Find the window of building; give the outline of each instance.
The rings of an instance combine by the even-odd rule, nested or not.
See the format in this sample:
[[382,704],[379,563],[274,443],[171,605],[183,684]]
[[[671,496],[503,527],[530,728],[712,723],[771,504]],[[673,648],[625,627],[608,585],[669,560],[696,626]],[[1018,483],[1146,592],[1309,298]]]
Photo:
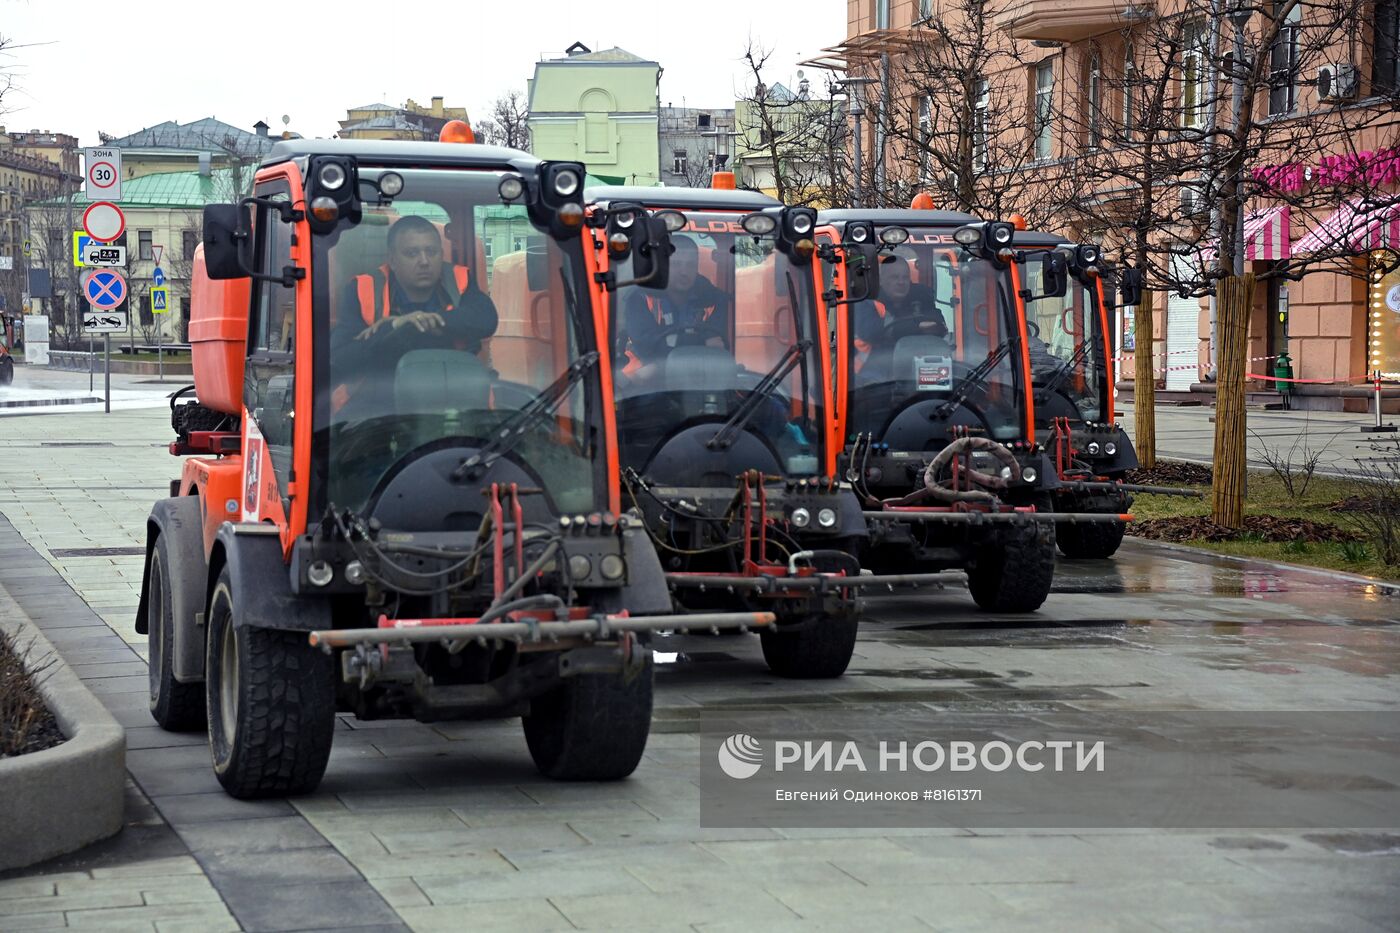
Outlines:
[[687,150],[683,149],[675,149],[673,152],[673,174],[685,176],[687,168]]
[[1134,48],[1129,42],[1125,48],[1123,68],[1123,104],[1122,123],[1124,139],[1130,139],[1136,123],[1136,87],[1139,77],[1134,57]]
[[526,237],[518,235],[512,238],[512,247],[514,252],[523,252],[526,248]]
[[1033,127],[1034,149],[1034,157],[1039,160],[1052,158],[1053,139],[1054,59],[1038,64],[1034,70],[1034,123]]
[[922,184],[928,183],[931,177],[930,166],[930,154],[929,150],[932,133],[932,97],[926,95],[920,99],[918,120],[919,124],[919,177]]
[[920,21],[924,21],[929,20],[932,16],[932,0],[919,0],[918,8]]
[[885,29],[889,27],[890,0],[875,0],[875,28],[880,29]]
[[494,240],[487,238],[482,240],[483,250],[483,255],[488,264],[494,259]]
[[197,231],[193,230],[184,230],[182,233],[182,257],[185,261],[189,261],[193,260],[196,247],[199,241],[199,235]]
[[148,326],[154,324],[154,317],[152,309],[151,297],[148,293],[140,295],[139,304],[139,324]]
[[1196,128],[1204,126],[1208,92],[1207,32],[1205,24],[1200,21],[1191,21],[1183,26],[1181,77],[1181,88],[1182,126]]
[[711,126],[711,115],[706,113],[698,114],[697,123],[698,128],[707,128]]
[[977,85],[977,96],[974,101],[973,128],[973,165],[979,170],[985,168],[987,159],[987,133],[990,98],[989,81],[981,78]]
[[1090,149],[1098,149],[1102,141],[1102,75],[1101,56],[1096,48],[1090,54],[1087,65],[1088,72],[1086,85],[1087,135],[1087,144]]
[[152,231],[146,230],[138,231],[138,239],[139,249],[138,258],[141,260],[153,260],[153,235]]
[[1375,36],[1372,78],[1372,95],[1396,94],[1400,89],[1400,0],[1378,0],[1375,11]]
[[1295,108],[1298,71],[1298,45],[1302,6],[1296,4],[1289,12],[1270,51],[1269,100],[1269,114],[1283,114],[1292,112]]

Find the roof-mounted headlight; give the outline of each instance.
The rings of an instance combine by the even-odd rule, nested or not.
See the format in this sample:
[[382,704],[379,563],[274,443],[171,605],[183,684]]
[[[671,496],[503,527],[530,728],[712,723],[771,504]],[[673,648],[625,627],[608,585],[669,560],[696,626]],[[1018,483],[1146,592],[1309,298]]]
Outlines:
[[981,242],[982,236],[982,231],[978,228],[974,226],[965,226],[957,229],[953,234],[954,241],[965,247],[972,247],[977,245]]
[[673,233],[678,232],[684,228],[687,222],[685,216],[680,211],[672,210],[665,210],[656,213],[654,216],[662,221],[668,232]]
[[343,187],[347,179],[347,175],[344,168],[338,163],[330,162],[322,165],[318,175],[318,183],[324,190],[335,191]]
[[562,168],[555,173],[552,181],[553,189],[560,197],[569,198],[579,191],[581,183],[581,178],[577,172],[569,168]]
[[498,185],[498,192],[502,200],[507,203],[513,202],[524,196],[525,186],[523,179],[515,175],[506,175]]
[[777,229],[777,221],[773,216],[763,213],[754,213],[745,216],[740,222],[743,229],[748,233],[755,236],[766,236],[772,234]]
[[883,244],[890,246],[894,246],[902,244],[908,240],[910,235],[908,229],[898,226],[889,226],[880,231],[880,239]]

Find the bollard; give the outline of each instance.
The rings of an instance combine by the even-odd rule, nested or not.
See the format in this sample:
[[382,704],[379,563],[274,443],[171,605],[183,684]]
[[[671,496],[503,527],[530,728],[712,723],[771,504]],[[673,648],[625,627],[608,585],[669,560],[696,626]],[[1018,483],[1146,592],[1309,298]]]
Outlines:
[[1383,423],[1382,416],[1382,379],[1380,370],[1375,370],[1373,374],[1375,419],[1375,425],[1364,425],[1361,429],[1363,433],[1391,433],[1397,430],[1396,425],[1389,423]]

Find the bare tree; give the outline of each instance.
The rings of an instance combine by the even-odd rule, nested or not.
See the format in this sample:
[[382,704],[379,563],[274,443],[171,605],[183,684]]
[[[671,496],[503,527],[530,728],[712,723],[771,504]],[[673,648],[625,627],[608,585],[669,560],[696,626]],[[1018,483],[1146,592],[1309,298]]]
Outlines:
[[524,94],[515,89],[495,99],[491,107],[488,116],[477,124],[475,132],[478,140],[483,143],[502,146],[529,152],[531,141],[528,123],[528,102]]
[[778,199],[789,205],[829,205],[849,203],[851,170],[846,151],[849,138],[843,102],[833,95],[834,83],[827,80],[824,97],[812,97],[808,80],[801,80],[796,92],[767,78],[771,50],[763,48],[756,40],[750,40],[742,57],[748,68],[748,87],[736,100],[737,161],[747,166],[740,179],[748,187],[770,189]]

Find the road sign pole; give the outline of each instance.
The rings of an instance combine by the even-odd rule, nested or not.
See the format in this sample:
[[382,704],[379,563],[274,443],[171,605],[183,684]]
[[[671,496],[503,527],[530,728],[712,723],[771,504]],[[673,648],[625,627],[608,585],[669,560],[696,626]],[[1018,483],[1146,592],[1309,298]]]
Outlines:
[[156,341],[158,361],[158,380],[163,382],[163,366],[162,343],[163,318],[156,318]]
[[95,363],[95,338],[91,333],[89,336],[89,373],[90,377],[89,386],[89,392],[93,391],[94,385]]
[[110,333],[104,334],[105,357],[104,382],[105,388],[105,412],[110,414],[111,408],[111,368],[111,337]]

